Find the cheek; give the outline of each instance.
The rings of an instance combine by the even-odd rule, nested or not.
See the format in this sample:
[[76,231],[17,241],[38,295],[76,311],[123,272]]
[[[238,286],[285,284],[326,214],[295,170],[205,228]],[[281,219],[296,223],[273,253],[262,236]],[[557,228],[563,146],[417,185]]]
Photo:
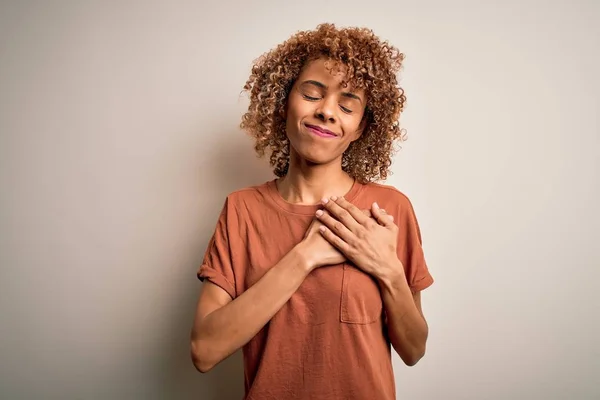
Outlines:
[[358,133],[362,119],[361,118],[353,117],[349,117],[348,119],[344,121],[343,126],[344,131],[347,135],[356,136]]
[[293,121],[290,117],[290,116],[289,112],[286,120],[285,123],[285,134],[289,139],[291,131],[293,134],[294,130],[294,123],[291,121]]
[[306,116],[307,114],[308,116],[311,111],[311,105],[309,102],[303,101],[295,101],[293,107],[289,109],[294,115],[296,119],[301,119],[301,118]]
[[291,100],[288,104],[286,119],[286,128],[298,129],[298,126],[301,120],[310,113],[310,106],[305,105],[305,102],[300,102]]

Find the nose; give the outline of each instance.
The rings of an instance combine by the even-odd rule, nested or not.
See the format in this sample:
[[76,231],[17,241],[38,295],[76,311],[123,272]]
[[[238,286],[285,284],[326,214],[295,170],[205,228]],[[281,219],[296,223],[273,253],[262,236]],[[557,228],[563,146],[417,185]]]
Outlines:
[[324,122],[335,122],[335,108],[334,99],[330,99],[324,98],[315,109],[315,116]]

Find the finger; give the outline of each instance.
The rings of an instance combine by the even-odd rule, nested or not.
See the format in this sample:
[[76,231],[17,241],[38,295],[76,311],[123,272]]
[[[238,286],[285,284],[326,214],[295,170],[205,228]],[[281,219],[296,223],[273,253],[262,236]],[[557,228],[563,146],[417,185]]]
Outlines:
[[387,211],[385,209],[381,208],[380,207],[381,212],[385,214],[393,221],[394,221],[394,219],[393,215],[387,214]]
[[372,206],[371,211],[373,215],[379,224],[388,227],[390,227],[394,225],[393,220],[394,219],[390,217],[384,209],[383,211],[375,201]]
[[323,225],[319,227],[319,231],[326,240],[332,245],[345,255],[347,256],[350,246],[343,240],[328,228]]
[[[343,208],[336,202],[337,198],[333,197],[330,199],[323,199],[323,203],[324,207],[331,215],[333,217],[345,225],[349,230],[353,232],[357,232],[361,227],[361,225],[351,213],[347,210]],[[361,211],[357,212],[361,219],[368,219]]]
[[338,205],[347,211],[359,224],[364,225],[370,219],[367,217],[365,217],[364,213],[357,207],[353,204],[348,201],[342,196],[338,198],[332,198],[335,202]]
[[355,235],[340,221],[334,218],[325,210],[318,210],[316,213],[316,218],[343,240],[349,242]]
[[[367,209],[361,209],[362,213],[371,218],[374,218],[371,212],[371,210]],[[389,217],[393,222],[394,218],[393,215],[387,214],[387,212],[385,209],[381,208],[382,213],[384,213],[389,216]]]

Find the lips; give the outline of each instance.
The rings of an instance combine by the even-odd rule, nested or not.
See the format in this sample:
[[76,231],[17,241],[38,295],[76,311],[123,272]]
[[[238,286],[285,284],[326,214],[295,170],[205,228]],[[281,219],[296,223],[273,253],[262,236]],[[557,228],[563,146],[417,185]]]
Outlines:
[[325,137],[333,138],[338,136],[335,133],[325,128],[320,127],[315,125],[305,124],[305,125],[310,131],[318,136]]

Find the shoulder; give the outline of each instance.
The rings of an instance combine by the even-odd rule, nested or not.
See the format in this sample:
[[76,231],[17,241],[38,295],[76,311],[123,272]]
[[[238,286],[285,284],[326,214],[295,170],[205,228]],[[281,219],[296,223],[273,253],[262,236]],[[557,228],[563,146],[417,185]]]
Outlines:
[[389,210],[395,209],[406,210],[412,212],[413,208],[412,202],[405,193],[393,186],[384,184],[372,182],[365,184],[364,193],[369,197],[371,201],[376,201],[381,206]]
[[398,189],[392,186],[375,183],[370,183],[366,185],[371,194],[371,201],[375,201],[389,213],[393,215],[395,219],[395,223],[403,233],[398,237],[403,240],[412,237],[421,242],[421,234],[418,220],[412,203],[408,196]]
[[269,188],[270,182],[264,182],[264,183],[246,187],[238,189],[230,193],[226,197],[226,204],[228,208],[243,209],[250,209],[258,207],[265,203]]

